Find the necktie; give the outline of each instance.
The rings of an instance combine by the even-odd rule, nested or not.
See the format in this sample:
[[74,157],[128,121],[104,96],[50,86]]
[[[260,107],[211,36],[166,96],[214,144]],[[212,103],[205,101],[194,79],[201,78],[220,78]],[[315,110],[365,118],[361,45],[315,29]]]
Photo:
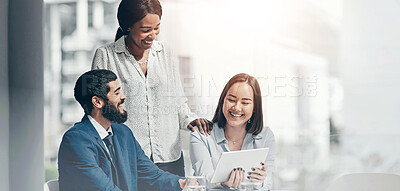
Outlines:
[[113,180],[114,184],[118,186],[119,184],[118,180],[117,163],[117,159],[115,153],[114,145],[113,143],[112,136],[111,132],[108,133],[110,134],[103,139],[103,140],[105,143],[111,156],[112,160],[112,166]]

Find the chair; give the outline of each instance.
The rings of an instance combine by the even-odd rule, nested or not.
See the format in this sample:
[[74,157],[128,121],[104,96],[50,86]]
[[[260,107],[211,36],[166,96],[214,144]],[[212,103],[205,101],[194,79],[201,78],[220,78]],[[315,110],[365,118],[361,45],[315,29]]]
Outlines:
[[379,173],[352,173],[354,174],[349,174],[341,176],[335,181],[331,185],[327,191],[391,191],[400,190],[400,175],[395,174]]
[[51,180],[45,183],[44,186],[44,191],[59,191],[59,183],[57,179],[53,180]]

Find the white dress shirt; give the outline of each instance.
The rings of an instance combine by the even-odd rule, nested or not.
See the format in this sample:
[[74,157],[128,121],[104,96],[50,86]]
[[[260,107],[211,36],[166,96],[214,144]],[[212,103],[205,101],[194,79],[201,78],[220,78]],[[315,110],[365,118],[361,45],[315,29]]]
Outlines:
[[155,163],[171,162],[178,160],[181,155],[181,145],[180,128],[186,129],[187,125],[193,120],[197,118],[190,110],[187,104],[187,99],[184,94],[180,78],[177,60],[172,57],[163,44],[157,41],[154,41],[149,53],[147,68],[147,75],[144,74],[133,55],[130,54],[126,48],[124,37],[122,37],[118,40],[97,49],[92,64],[92,69],[107,69],[113,71],[118,77],[122,90],[127,98],[124,104],[128,114],[128,119],[125,124],[130,127],[147,156],[153,155],[153,159]]
[[[198,129],[191,134],[190,143],[190,154],[192,165],[194,172],[194,176],[205,176],[206,180],[210,182],[220,156],[224,152],[230,152],[228,145],[228,141],[225,137],[224,133],[224,129],[219,127],[217,123],[213,123],[213,130],[211,131],[211,135],[207,136],[199,133]],[[264,187],[270,189],[271,189],[272,185],[272,178],[275,167],[274,163],[275,159],[275,140],[273,132],[271,131],[269,127],[264,127],[262,131],[257,135],[247,133],[245,137],[242,145],[241,150],[247,150],[261,148],[269,148],[269,152],[265,161],[267,165],[267,176],[264,182]]]
[[[110,132],[112,136],[113,134],[112,129],[111,127],[107,128],[109,129],[107,130],[101,125],[92,117],[89,114],[88,117],[90,121],[95,128],[99,135],[102,140],[107,136],[109,135],[109,131]],[[107,146],[103,140],[103,143],[107,151],[110,156],[110,160],[111,158],[111,156]]]

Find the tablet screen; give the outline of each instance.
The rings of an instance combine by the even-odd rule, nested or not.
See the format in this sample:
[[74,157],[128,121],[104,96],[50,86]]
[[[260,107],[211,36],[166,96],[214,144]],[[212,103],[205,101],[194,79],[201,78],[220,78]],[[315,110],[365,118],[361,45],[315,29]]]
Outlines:
[[218,162],[212,178],[210,183],[224,182],[228,180],[230,173],[233,169],[238,167],[242,168],[247,172],[251,172],[251,168],[260,168],[261,166],[260,162],[265,162],[269,149],[270,148],[261,148],[259,149],[255,149],[238,151],[226,152],[222,153]]

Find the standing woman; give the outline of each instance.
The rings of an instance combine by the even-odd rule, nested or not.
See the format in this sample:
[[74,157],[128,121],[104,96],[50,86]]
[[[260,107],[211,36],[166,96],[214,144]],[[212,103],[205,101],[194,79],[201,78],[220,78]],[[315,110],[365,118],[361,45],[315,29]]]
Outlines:
[[254,77],[247,74],[242,73],[236,75],[230,79],[224,88],[221,94],[216,111],[212,120],[214,128],[210,136],[204,136],[197,131],[192,132],[190,144],[190,153],[192,165],[195,175],[205,176],[209,182],[211,179],[221,154],[227,152],[263,148],[270,148],[269,152],[265,161],[260,161],[260,166],[252,168],[251,172],[246,172],[241,168],[232,169],[229,180],[220,184],[227,187],[238,188],[241,182],[247,179],[254,182],[260,182],[264,188],[271,189],[272,185],[272,176],[274,171],[275,151],[275,140],[274,135],[269,127],[264,126],[263,121],[262,102],[261,91],[258,82]]
[[198,119],[190,110],[187,104],[187,99],[184,95],[180,79],[178,64],[162,43],[155,40],[160,31],[160,21],[162,14],[162,9],[159,0],[122,0],[119,5],[117,14],[119,26],[114,42],[97,49],[92,64],[92,69],[108,69],[117,74],[124,92],[127,97],[125,106],[128,113],[128,119],[126,123],[132,130],[136,138],[147,155],[162,169],[181,176],[185,176],[183,156],[181,149],[180,129],[187,128],[194,130],[194,126],[198,127],[200,132],[210,134],[209,121],[202,119]]

